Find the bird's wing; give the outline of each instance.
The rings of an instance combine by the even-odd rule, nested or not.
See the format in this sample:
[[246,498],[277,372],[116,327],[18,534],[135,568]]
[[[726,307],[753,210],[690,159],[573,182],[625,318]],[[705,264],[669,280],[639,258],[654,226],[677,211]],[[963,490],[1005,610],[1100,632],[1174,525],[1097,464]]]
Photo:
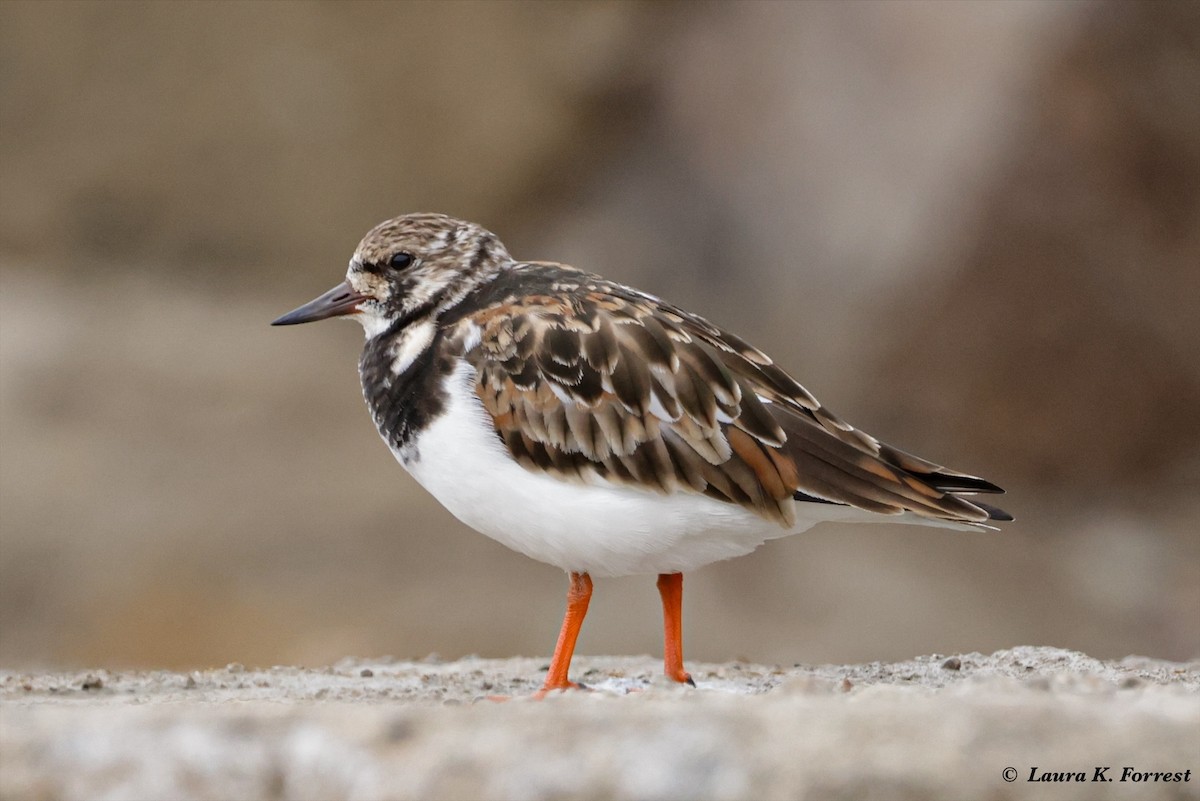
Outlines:
[[582,274],[574,290],[511,298],[475,312],[460,323],[472,328],[466,356],[476,370],[476,391],[505,446],[525,468],[583,482],[603,479],[642,486],[664,493],[695,492],[740,505],[788,527],[795,522],[796,501],[826,502],[887,514],[909,513],[966,524],[1011,517],[958,495],[1003,491],[985,480],[952,471],[887,446],[841,421],[759,350],[701,318],[627,287]]

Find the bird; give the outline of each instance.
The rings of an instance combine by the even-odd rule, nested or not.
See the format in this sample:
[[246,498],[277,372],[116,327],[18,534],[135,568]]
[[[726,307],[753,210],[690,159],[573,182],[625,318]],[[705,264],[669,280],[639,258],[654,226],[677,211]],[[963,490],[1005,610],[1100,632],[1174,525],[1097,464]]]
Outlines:
[[663,673],[673,682],[696,686],[684,666],[682,643],[682,575],[706,565],[750,553],[766,541],[806,531],[820,522],[899,522],[972,530],[1014,518],[974,496],[1004,492],[999,486],[888,446],[837,417],[761,350],[699,316],[643,291],[561,263],[515,260],[497,236],[480,225],[439,213],[411,213],[382,222],[367,232],[352,255],[344,282],[272,322],[279,327],[338,317],[358,320],[367,338],[359,360],[362,393],[380,435],[405,470],[463,524],[529,557],[564,570],[569,577],[565,616],[539,697],[580,686],[569,679],[570,665],[597,578],[656,574],[663,615]]

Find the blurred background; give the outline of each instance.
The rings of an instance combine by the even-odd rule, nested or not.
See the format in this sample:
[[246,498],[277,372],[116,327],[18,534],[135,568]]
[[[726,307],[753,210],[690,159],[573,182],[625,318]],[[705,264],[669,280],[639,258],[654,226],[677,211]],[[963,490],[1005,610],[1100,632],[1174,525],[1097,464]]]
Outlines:
[[[898,447],[999,482],[1018,521],[1000,532],[969,534],[891,525],[821,528],[688,575],[685,611],[688,660],[861,661],[1049,643],[1111,658],[1136,653],[1183,660],[1200,654],[1200,3],[104,3],[9,2],[0,3],[0,665],[187,666],[326,662],[348,655],[549,655],[561,617],[566,577],[463,528],[410,480],[378,440],[357,388],[358,325],[333,323],[282,330],[266,323],[337,282],[359,237],[379,220],[410,211],[443,211],[488,225],[518,258],[568,261],[667,297],[758,343],[840,415]],[[653,577],[599,581],[579,653],[659,653],[661,624]]]

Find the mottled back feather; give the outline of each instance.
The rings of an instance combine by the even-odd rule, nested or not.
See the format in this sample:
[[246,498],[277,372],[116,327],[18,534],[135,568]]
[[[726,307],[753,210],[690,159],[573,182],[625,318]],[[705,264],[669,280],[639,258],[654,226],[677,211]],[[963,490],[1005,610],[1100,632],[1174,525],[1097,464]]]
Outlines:
[[795,523],[797,499],[843,504],[882,514],[911,512],[928,518],[970,524],[1011,518],[1000,510],[959,497],[963,494],[1002,491],[988,481],[946,469],[883,444],[837,418],[763,352],[695,315],[636,290],[572,268],[547,262],[518,264],[478,290],[441,322],[466,346],[465,356],[476,371],[476,391],[506,448],[525,468],[584,483],[603,480],[643,485],[663,493],[694,492],[747,508],[788,528]]

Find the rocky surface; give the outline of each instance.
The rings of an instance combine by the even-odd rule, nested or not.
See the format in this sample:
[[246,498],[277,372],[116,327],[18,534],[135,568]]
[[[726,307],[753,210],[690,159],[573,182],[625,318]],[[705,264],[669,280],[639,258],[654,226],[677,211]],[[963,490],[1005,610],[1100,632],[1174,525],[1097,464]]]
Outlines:
[[[1142,799],[1200,798],[1200,662],[1181,664],[1136,657],[1108,663],[1060,649],[1021,647],[992,654],[932,655],[904,662],[779,668],[743,663],[690,665],[697,688],[672,687],[657,678],[658,662],[649,658],[578,658],[575,674],[592,689],[530,702],[545,663],[531,659],[438,661],[346,660],[327,668],[221,669],[191,672],[0,672],[0,797],[46,799],[222,798],[227,799],[631,798]],[[1031,773],[1083,772],[1087,781],[1030,782]],[[1131,780],[1135,772],[1189,773],[1189,781]],[[1091,782],[1098,766],[1112,782]]]

